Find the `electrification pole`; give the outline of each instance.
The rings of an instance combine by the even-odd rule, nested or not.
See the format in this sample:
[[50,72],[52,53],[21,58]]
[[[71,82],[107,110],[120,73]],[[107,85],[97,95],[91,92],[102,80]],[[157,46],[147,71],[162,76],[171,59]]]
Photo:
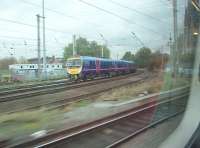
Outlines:
[[[103,40],[104,40],[105,44],[106,48],[107,46],[107,41],[101,33],[100,35]],[[102,47],[101,54],[102,59],[104,56],[104,47]]]
[[102,47],[101,53],[102,59],[104,56],[104,47]]
[[178,71],[179,58],[178,58],[179,56],[177,39],[178,37],[178,30],[177,15],[177,0],[173,0],[173,20],[174,36],[174,47],[173,54],[172,52],[174,58],[173,59],[173,70],[175,78],[176,79]]
[[170,56],[170,72],[172,73],[174,69],[173,66],[174,61],[173,52],[173,46],[171,33],[170,32],[169,42]]
[[42,14],[43,20],[43,61],[44,75],[46,80],[47,78],[47,70],[46,67],[47,69],[46,64],[46,45],[45,41],[46,43],[45,36],[45,15],[44,8],[45,10],[44,5],[44,0],[42,0],[42,12],[43,16]]
[[41,67],[40,68],[41,64],[40,66],[41,62],[40,51],[40,15],[39,14],[35,15],[37,16],[37,35],[38,43],[37,41],[38,51],[38,77],[40,77]]
[[74,57],[77,53],[76,52],[76,35],[73,35],[73,55]]

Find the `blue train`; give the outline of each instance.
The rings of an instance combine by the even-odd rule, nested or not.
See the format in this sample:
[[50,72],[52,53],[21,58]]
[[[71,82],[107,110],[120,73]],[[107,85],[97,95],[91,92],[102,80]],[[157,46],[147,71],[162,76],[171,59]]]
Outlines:
[[86,56],[82,56],[78,57],[68,58],[66,65],[67,69],[67,73],[69,74],[70,79],[80,79],[85,80],[89,78],[90,79],[100,76],[106,77],[107,76],[111,77],[117,75],[132,73],[136,71],[136,65],[135,63],[131,61],[119,60],[113,60],[109,59],[92,57]]

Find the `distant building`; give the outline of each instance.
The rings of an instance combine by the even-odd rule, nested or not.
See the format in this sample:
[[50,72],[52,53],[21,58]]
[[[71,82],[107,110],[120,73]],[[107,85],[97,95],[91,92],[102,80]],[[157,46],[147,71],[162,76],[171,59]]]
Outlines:
[[[14,65],[9,65],[9,69],[11,74],[11,79],[15,81],[29,81],[33,80],[42,79],[44,78],[44,72],[42,63],[41,65],[41,70],[39,73],[38,69],[38,65],[36,64],[12,64]],[[64,78],[67,76],[66,72],[61,63],[57,63],[59,64],[48,64],[46,65],[47,75],[47,79]]]

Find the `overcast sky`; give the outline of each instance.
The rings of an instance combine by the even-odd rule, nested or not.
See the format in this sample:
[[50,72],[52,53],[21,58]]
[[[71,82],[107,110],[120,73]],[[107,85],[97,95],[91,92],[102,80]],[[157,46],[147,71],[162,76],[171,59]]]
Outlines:
[[[121,57],[126,51],[131,51],[135,53],[137,49],[142,46],[139,40],[132,37],[131,32],[134,32],[141,41],[147,46],[156,50],[162,47],[167,52],[168,49],[167,44],[170,34],[172,31],[172,2],[168,0],[140,0],[138,1],[132,0],[56,0],[45,0],[45,4],[46,28],[47,26],[46,33],[47,55],[50,56],[62,57],[63,53],[63,47],[72,41],[72,35],[75,34],[78,36],[84,37],[91,41],[94,40],[101,44],[105,43],[99,34],[101,33],[107,41],[108,46],[111,50],[111,58]],[[37,55],[37,29],[36,14],[42,15],[42,7],[41,9],[42,0],[0,0],[0,57],[7,57],[11,55],[18,57],[23,56],[27,58],[36,57]],[[181,12],[186,3],[186,0],[180,0],[181,4],[178,3],[178,11]],[[179,23],[182,23],[183,19],[179,19]],[[184,11],[180,14],[183,15]]]

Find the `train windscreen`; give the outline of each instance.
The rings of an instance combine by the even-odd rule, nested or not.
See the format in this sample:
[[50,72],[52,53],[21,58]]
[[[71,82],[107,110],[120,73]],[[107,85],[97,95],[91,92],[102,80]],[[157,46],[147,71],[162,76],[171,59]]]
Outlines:
[[68,68],[77,67],[81,67],[81,59],[70,59],[68,60],[67,61],[67,66]]

